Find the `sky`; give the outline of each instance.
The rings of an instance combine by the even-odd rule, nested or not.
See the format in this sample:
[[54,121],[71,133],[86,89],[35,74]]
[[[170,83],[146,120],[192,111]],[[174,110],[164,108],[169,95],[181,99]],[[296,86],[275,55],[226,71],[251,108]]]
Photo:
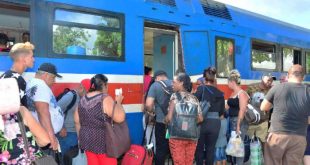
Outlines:
[[310,29],[310,0],[214,0],[224,3],[243,9],[256,13],[277,19],[286,22],[299,26],[309,29]]

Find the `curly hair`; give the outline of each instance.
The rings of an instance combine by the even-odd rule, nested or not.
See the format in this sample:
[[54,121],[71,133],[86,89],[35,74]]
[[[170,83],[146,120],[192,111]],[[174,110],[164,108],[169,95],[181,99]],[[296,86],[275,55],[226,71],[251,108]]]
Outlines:
[[176,77],[178,81],[183,82],[183,87],[187,92],[191,92],[192,88],[192,85],[190,77],[185,73],[178,73]]
[[232,69],[230,73],[229,74],[228,79],[229,81],[233,81],[237,84],[240,85],[241,83],[241,76],[239,71],[235,69],[233,71]]

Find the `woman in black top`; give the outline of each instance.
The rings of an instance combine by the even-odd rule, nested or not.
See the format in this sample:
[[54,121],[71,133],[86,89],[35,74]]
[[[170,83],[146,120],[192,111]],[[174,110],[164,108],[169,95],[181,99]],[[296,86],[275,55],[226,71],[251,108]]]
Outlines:
[[[236,131],[236,133],[240,135],[243,140],[248,129],[248,123],[244,120],[244,117],[249,99],[249,97],[246,92],[242,89],[240,85],[241,83],[241,77],[239,71],[235,70],[232,70],[229,75],[228,80],[228,87],[233,91],[230,97],[227,101],[227,105],[226,108],[228,109],[229,115],[229,120],[230,130],[232,131]],[[241,165],[243,164],[244,157],[240,157],[236,158],[236,164]]]
[[[209,67],[205,73],[205,85],[199,86],[195,94],[194,94],[200,102],[206,100],[210,103],[210,107],[207,113],[203,112],[204,116],[204,121],[201,126],[201,132],[196,151],[196,165],[200,165],[204,164],[204,157],[206,165],[211,165],[214,163],[214,159],[215,147],[219,132],[221,125],[220,119],[219,117],[224,114],[224,107],[225,103],[224,98],[224,94],[220,90],[215,87],[216,83],[216,69],[213,67]],[[204,147],[207,150],[204,153]]]

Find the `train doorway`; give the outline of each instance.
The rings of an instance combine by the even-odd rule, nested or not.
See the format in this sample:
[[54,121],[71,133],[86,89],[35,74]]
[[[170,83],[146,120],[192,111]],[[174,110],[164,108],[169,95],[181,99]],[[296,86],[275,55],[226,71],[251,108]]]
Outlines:
[[172,79],[174,75],[178,65],[178,32],[172,27],[168,27],[164,25],[157,25],[146,23],[145,22],[144,31],[144,66],[146,66],[152,68],[153,72],[157,71],[158,70],[163,70],[167,72],[169,80],[170,79]]

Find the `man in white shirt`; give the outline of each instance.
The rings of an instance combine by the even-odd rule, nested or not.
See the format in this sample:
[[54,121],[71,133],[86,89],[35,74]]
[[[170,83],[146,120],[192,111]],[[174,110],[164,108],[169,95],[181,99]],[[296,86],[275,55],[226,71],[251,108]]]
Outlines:
[[51,91],[51,87],[55,82],[55,77],[62,77],[57,72],[56,68],[53,64],[49,63],[42,63],[35,75],[35,78],[31,79],[27,84],[26,90],[28,99],[27,98],[29,108],[34,116],[41,124],[47,132],[49,136],[51,143],[51,147],[54,151],[58,149],[58,143],[57,139],[55,135],[60,131],[63,125],[64,119],[63,111],[61,109],[57,104],[55,97]]

